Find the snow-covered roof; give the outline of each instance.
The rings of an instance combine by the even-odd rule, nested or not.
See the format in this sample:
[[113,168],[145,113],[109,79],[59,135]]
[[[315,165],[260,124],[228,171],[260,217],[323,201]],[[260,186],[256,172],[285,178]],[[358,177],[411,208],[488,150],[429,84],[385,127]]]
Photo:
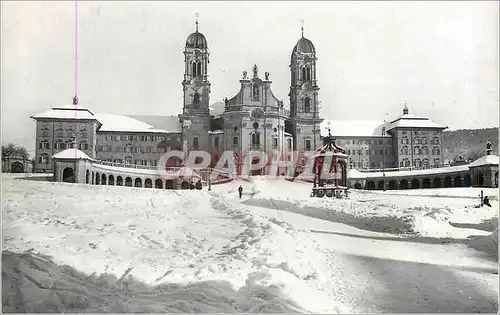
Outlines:
[[212,130],[214,131],[209,131],[209,134],[222,134],[225,132],[222,130]]
[[[328,136],[328,126],[331,130],[331,135],[334,137],[382,137],[382,129],[385,125],[386,129],[388,129],[391,123],[384,123],[379,121],[361,120],[325,120],[320,123],[321,136]],[[390,135],[386,134],[385,137],[390,137]]]
[[178,116],[164,116],[142,115],[122,115],[114,114],[100,113],[96,115],[103,124],[99,130],[101,132],[134,132],[157,133],[177,133],[182,131]]
[[[461,165],[457,166],[425,169],[421,170],[401,171],[385,171],[385,177],[387,178],[407,176],[420,176],[429,175],[450,173],[468,171],[469,165]],[[383,177],[383,172],[361,172],[355,169],[351,169],[348,173],[348,178],[354,179],[377,178]]]
[[286,135],[284,136],[291,137],[292,137],[292,134],[287,132],[283,133]]
[[389,129],[398,128],[423,128],[442,129],[446,129],[448,126],[434,122],[428,118],[406,113],[408,114],[404,114],[395,120],[391,122],[391,125]]
[[36,119],[70,119],[85,120],[83,119],[97,120],[99,121],[97,117],[88,109],[77,105],[68,105],[62,106],[54,107],[50,110],[37,114],[31,116],[31,118]]
[[146,175],[160,177],[173,178],[182,177],[186,178],[191,177],[201,179],[200,175],[194,170],[190,168],[186,167],[182,167],[174,171],[167,172],[163,172],[155,168],[151,169],[146,169],[130,167],[126,167],[125,165],[120,166],[102,165],[104,164],[95,163],[93,166],[94,170],[99,170],[104,171],[115,172],[124,178],[128,176],[142,175]]
[[81,151],[76,148],[70,148],[53,155],[52,159],[82,159],[93,160],[88,155]]
[[470,167],[476,167],[488,165],[499,165],[499,157],[495,155],[486,155],[476,160],[468,165]]
[[161,130],[165,130],[169,133],[182,133],[182,126],[177,115],[161,116],[163,115],[127,115],[127,116],[135,119],[150,125],[155,129]]

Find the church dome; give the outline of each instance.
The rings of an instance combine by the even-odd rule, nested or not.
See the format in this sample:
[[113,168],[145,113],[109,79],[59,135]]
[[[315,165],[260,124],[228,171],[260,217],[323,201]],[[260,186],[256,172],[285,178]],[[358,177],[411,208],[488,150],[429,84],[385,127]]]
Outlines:
[[186,48],[190,48],[207,49],[208,45],[207,46],[207,41],[204,35],[197,31],[189,35],[186,41]]
[[301,37],[298,41],[293,50],[292,55],[296,53],[296,52],[303,53],[315,53],[315,48],[312,42],[308,39],[304,37]]

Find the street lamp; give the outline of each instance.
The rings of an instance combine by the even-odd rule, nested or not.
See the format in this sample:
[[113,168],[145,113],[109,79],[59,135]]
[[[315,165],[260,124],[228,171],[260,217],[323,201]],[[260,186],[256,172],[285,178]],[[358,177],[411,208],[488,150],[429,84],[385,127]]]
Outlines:
[[385,178],[385,132],[386,130],[385,125],[382,129],[382,137],[383,145],[382,143],[383,149],[383,155],[382,153],[383,161],[382,169],[383,175],[383,191],[386,191]]

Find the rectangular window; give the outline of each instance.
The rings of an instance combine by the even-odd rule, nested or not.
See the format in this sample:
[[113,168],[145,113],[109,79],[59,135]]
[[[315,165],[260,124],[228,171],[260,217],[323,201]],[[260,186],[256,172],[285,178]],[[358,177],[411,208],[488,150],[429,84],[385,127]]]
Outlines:
[[257,148],[260,147],[260,134],[258,133],[252,133],[251,136],[251,143],[253,148]]
[[277,149],[278,145],[278,139],[276,138],[272,138],[272,145],[273,149]]
[[239,142],[239,140],[237,136],[233,137],[233,143],[232,141],[233,145],[233,146],[237,146]]
[[292,140],[291,139],[287,139],[287,146],[289,151],[293,150],[292,149]]
[[199,145],[199,141],[198,137],[193,137],[192,142],[192,146],[194,149],[198,149]]
[[306,139],[305,142],[305,151],[310,151],[311,149],[311,141],[310,139]]

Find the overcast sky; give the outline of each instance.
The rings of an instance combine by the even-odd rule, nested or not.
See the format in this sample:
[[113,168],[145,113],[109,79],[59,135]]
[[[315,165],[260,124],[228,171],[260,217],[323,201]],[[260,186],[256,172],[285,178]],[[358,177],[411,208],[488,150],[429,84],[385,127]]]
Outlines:
[[[269,71],[274,94],[288,103],[290,54],[300,35],[300,20],[304,20],[305,36],[315,44],[318,59],[317,72],[320,89],[321,112],[324,118],[350,120],[380,120],[397,118],[406,102],[411,113],[429,117],[454,129],[498,126],[499,113],[498,50],[498,2],[461,1],[457,2],[373,2],[284,2],[84,2],[78,2],[78,92],[81,105],[98,112],[166,115],[179,113],[182,109],[183,50],[187,36],[194,31],[195,13],[199,13],[200,31],[207,37],[210,53],[209,73],[212,86],[211,103],[235,96],[243,70],[251,71],[254,63],[258,65],[260,74]],[[49,109],[53,106],[70,104],[75,88],[75,5],[74,1],[54,2],[6,2],[2,1],[2,144],[12,142],[34,148],[35,123],[28,116]]]

